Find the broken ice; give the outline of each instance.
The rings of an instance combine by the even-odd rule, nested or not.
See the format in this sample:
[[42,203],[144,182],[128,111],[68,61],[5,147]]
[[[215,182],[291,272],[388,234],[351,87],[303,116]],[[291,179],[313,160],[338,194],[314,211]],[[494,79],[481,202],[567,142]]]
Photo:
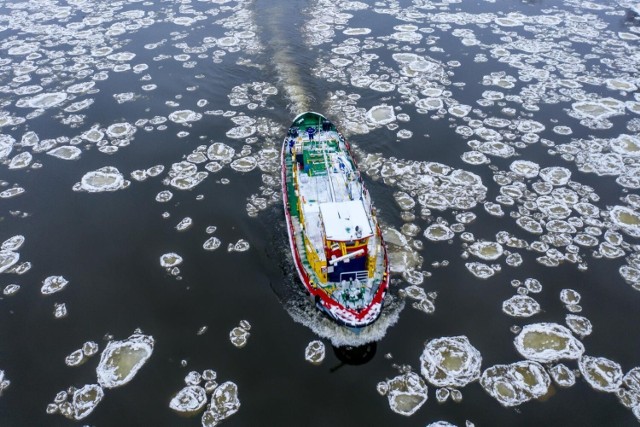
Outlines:
[[307,346],[305,350],[305,360],[313,364],[321,364],[325,357],[325,344],[318,340],[315,340],[310,342]]

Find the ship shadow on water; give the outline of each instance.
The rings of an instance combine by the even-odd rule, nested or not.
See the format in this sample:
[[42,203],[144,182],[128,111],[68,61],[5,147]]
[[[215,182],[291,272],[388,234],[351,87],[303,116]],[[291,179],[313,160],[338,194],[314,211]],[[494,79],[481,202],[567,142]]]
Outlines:
[[330,369],[331,373],[335,372],[342,367],[346,365],[356,366],[365,364],[371,361],[375,357],[377,349],[377,342],[373,342],[358,346],[342,346],[340,347],[332,346],[334,354],[341,363]]

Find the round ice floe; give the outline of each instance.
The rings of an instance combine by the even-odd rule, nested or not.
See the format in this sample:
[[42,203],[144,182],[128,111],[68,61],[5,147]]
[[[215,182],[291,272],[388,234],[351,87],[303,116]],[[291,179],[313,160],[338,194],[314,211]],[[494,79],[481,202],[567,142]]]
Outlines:
[[366,114],[366,117],[368,121],[377,125],[385,125],[392,122],[396,120],[396,116],[393,107],[383,104],[372,107]]
[[467,115],[471,111],[472,107],[468,105],[462,104],[458,104],[451,106],[448,110],[449,114],[450,114],[457,117],[463,117]]
[[582,101],[573,103],[572,106],[573,110],[571,114],[580,119],[588,119],[601,120],[620,114],[624,113],[624,103],[621,108],[617,103],[608,102],[611,98],[594,101]]
[[51,93],[40,93],[34,96],[29,98],[25,98],[21,99],[16,102],[16,106],[24,108],[45,109],[59,105],[67,99],[68,94],[64,92],[55,92]]
[[553,362],[562,359],[577,359],[581,357],[584,352],[584,347],[582,343],[572,335],[571,331],[565,327],[561,325],[553,323],[537,323],[524,326],[522,330],[515,338],[514,343],[517,350],[522,356],[528,359],[543,363]]
[[43,281],[43,285],[41,288],[41,292],[43,295],[47,295],[55,293],[60,291],[64,289],[69,282],[62,276],[49,276]]
[[220,239],[216,237],[211,237],[205,241],[203,245],[204,250],[212,251],[217,249],[220,247],[221,243]]
[[610,217],[616,226],[620,227],[621,231],[633,237],[640,237],[640,213],[633,209],[623,206],[614,206],[610,212]]
[[585,355],[579,360],[578,366],[580,371],[587,383],[597,390],[607,392],[615,392],[621,385],[623,377],[623,373],[620,365],[613,361],[603,357],[593,357]]
[[250,333],[245,329],[241,327],[234,327],[229,334],[230,341],[233,345],[238,348],[243,348],[247,344]]
[[464,162],[473,165],[477,165],[490,163],[490,161],[486,155],[478,151],[472,150],[474,151],[468,151],[463,153],[461,157]]
[[557,186],[561,186],[567,184],[571,176],[571,172],[567,168],[561,167],[549,167],[542,169],[539,173],[540,177],[546,182],[552,185]]
[[384,239],[386,243],[400,247],[405,247],[408,243],[407,238],[399,231],[393,228],[389,227],[384,227],[382,230]]
[[89,357],[93,356],[97,353],[99,348],[98,344],[92,341],[88,341],[83,344],[82,349],[84,356]]
[[69,160],[75,160],[80,157],[81,151],[78,147],[72,146],[61,146],[48,151],[47,154],[60,159]]
[[25,241],[25,237],[22,235],[16,235],[14,236],[9,238],[3,242],[0,246],[0,250],[14,251],[18,250],[22,246]]
[[122,122],[118,123],[115,123],[109,126],[106,131],[107,135],[111,138],[116,139],[130,138],[136,131],[136,127],[131,124],[127,122]]
[[128,187],[129,183],[118,170],[117,168],[110,166],[106,166],[94,171],[88,172],[82,177],[81,182],[75,185],[74,189],[90,192],[95,192],[116,191]]
[[533,178],[537,176],[541,167],[536,163],[530,161],[522,160],[516,160],[510,164],[510,170],[519,175],[526,178]]
[[220,384],[213,392],[209,409],[203,414],[202,421],[202,427],[212,427],[218,425],[218,423],[236,413],[240,407],[240,402],[238,398],[238,391],[237,386],[234,382],[227,381],[227,382]]
[[318,340],[314,340],[309,343],[305,349],[305,360],[313,364],[318,365],[324,360],[325,356],[325,344]]
[[167,254],[163,254],[160,258],[160,263],[162,267],[167,268],[172,268],[177,266],[181,264],[183,260],[181,256],[175,253],[165,253]]
[[578,212],[581,216],[586,217],[598,217],[600,213],[600,209],[596,206],[590,203],[583,202],[577,203],[571,207]]
[[33,157],[31,153],[27,151],[25,151],[13,157],[10,162],[8,166],[9,169],[21,169],[27,167],[31,162]]
[[184,217],[176,226],[176,230],[180,231],[184,231],[191,227],[193,223],[193,222],[192,218],[188,217]]
[[14,284],[10,284],[6,286],[5,286],[2,292],[4,296],[11,296],[16,294],[20,289],[20,285]]
[[486,279],[492,277],[496,271],[491,267],[483,263],[477,262],[471,262],[469,263],[465,263],[465,267],[476,277],[482,279]]
[[68,315],[68,311],[66,305],[66,303],[55,303],[54,306],[54,317],[57,319],[63,318],[67,316]]
[[226,136],[233,139],[239,139],[248,138],[256,132],[257,128],[255,126],[246,125],[242,126],[235,127],[226,132]]
[[172,192],[168,190],[163,190],[157,194],[155,200],[162,203],[167,202],[171,200],[173,196]]
[[380,92],[390,92],[394,90],[395,90],[396,86],[390,82],[377,80],[370,84],[369,87],[371,89]]
[[575,375],[572,370],[565,365],[561,363],[556,365],[555,365],[549,369],[549,373],[554,381],[561,387],[569,387],[574,385],[576,380]]
[[479,145],[477,149],[482,152],[488,155],[505,158],[509,158],[515,154],[515,149],[511,146],[499,141],[486,141]]
[[23,193],[26,191],[23,187],[16,186],[6,190],[0,192],[0,198],[9,198],[14,197]]
[[538,363],[529,361],[522,361],[507,365],[496,365],[491,367],[484,371],[480,379],[480,382],[483,388],[502,405],[508,407],[516,406],[528,401],[545,395],[548,391],[551,381],[543,366]]
[[109,388],[113,388],[121,386],[131,381],[138,371],[146,362],[153,352],[154,344],[154,339],[150,336],[139,334],[131,335],[127,340],[109,342],[101,355],[100,361],[96,370],[98,382],[102,387]]
[[520,120],[517,125],[518,131],[525,133],[534,132],[532,133],[537,133],[541,132],[545,130],[545,126],[541,123],[533,120]]
[[568,327],[577,335],[582,338],[583,337],[591,334],[592,330],[592,324],[587,318],[580,316],[572,314],[567,314],[565,320]]
[[444,337],[431,340],[426,345],[420,358],[421,366],[421,372],[428,382],[439,387],[463,387],[469,383],[476,380],[480,377],[480,373],[482,358],[480,352],[474,347],[470,343],[466,336],[456,336],[454,337]]
[[7,157],[11,152],[12,151],[15,140],[12,136],[5,134],[0,134],[0,159],[3,159]]
[[416,203],[414,199],[407,193],[402,191],[394,192],[394,198],[396,202],[402,210],[410,210],[414,208]]
[[82,349],[79,349],[74,351],[67,356],[65,358],[65,364],[68,366],[72,367],[81,365],[82,363],[86,361]]
[[231,147],[223,143],[215,142],[208,148],[207,153],[208,158],[211,160],[227,163],[231,162],[232,159],[235,154],[235,150]]
[[178,412],[185,414],[194,414],[201,410],[207,404],[207,395],[205,390],[203,387],[196,385],[189,385],[180,390],[171,400],[169,404],[170,408]]
[[577,304],[579,303],[581,299],[581,295],[576,291],[572,289],[562,289],[560,293],[560,299],[564,304],[569,305]]
[[629,157],[636,157],[640,156],[640,136],[623,134],[611,140],[610,144],[611,150],[622,155]]
[[449,240],[454,237],[454,232],[450,228],[445,225],[438,223],[431,225],[424,230],[424,236],[428,239],[432,241],[440,241]]
[[472,187],[482,186],[482,181],[481,177],[471,172],[460,169],[454,169],[449,176],[449,180],[454,184],[459,186]]
[[4,272],[13,266],[17,263],[20,257],[20,253],[9,250],[2,249],[0,252],[0,273]]
[[423,379],[418,375],[412,372],[409,372],[387,381],[388,387],[387,396],[391,410],[401,415],[408,416],[413,415],[426,401],[428,397],[428,388]]
[[180,190],[189,190],[193,188],[205,180],[208,175],[208,172],[200,171],[192,175],[180,175],[176,176],[171,179],[170,184],[173,187]]
[[444,103],[442,98],[432,97],[420,99],[415,103],[416,108],[424,110],[439,110],[444,107]]
[[243,239],[239,239],[235,244],[231,243],[228,246],[228,252],[244,252],[250,249],[250,243]]
[[241,172],[249,172],[254,169],[257,165],[257,159],[252,156],[247,156],[234,160],[229,166],[236,171]]
[[513,317],[530,317],[540,312],[541,308],[538,302],[534,299],[526,295],[515,295],[503,302],[502,307],[503,312]]
[[103,389],[99,386],[95,384],[86,385],[79,389],[75,390],[72,396],[70,405],[68,406],[66,411],[61,411],[65,417],[75,420],[79,420],[86,417],[95,409],[102,399],[104,395]]
[[99,128],[95,127],[94,127],[89,130],[81,134],[81,138],[93,143],[96,143],[100,141],[104,138],[104,132],[102,132]]
[[503,246],[496,242],[479,241],[472,244],[469,248],[469,252],[473,255],[481,259],[486,260],[495,260],[499,258],[503,253]]
[[174,122],[182,124],[184,123],[188,123],[200,120],[202,118],[202,114],[195,112],[191,110],[179,110],[173,112],[169,114],[168,119]]

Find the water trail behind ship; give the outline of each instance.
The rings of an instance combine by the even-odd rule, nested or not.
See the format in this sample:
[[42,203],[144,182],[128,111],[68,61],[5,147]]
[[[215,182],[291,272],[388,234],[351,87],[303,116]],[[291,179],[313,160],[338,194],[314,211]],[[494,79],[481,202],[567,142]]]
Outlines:
[[271,0],[255,0],[255,9],[256,23],[261,34],[261,38],[266,50],[267,66],[272,66],[277,77],[279,86],[284,92],[289,102],[288,108],[294,116],[310,109],[313,100],[310,89],[304,85],[301,76],[309,70],[312,64],[312,58],[309,50],[305,47],[301,30],[305,20],[304,8],[308,7],[307,1],[293,0],[287,0],[275,2]]

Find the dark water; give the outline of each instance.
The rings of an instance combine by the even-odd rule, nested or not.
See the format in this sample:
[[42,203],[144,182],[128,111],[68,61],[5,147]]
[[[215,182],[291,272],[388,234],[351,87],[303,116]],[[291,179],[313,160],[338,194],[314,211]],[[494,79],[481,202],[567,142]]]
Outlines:
[[[579,247],[586,272],[569,262],[548,268],[535,261],[541,254],[530,250],[506,248],[523,256],[522,265],[510,266],[500,257],[501,271],[482,281],[468,271],[461,254],[466,248],[458,234],[448,242],[431,242],[421,232],[440,217],[452,225],[459,208],[421,214],[419,204],[412,210],[425,248],[417,251],[423,262],[406,268],[433,273],[419,286],[437,294],[434,313],[428,315],[402,303],[397,291],[409,285],[401,273],[395,274],[392,324],[370,348],[365,361],[331,348],[344,331],[319,328],[293,271],[279,197],[277,160],[243,173],[227,165],[188,191],[164,184],[173,163],[181,162],[199,146],[221,141],[235,149],[237,159],[245,145],[255,157],[279,149],[280,138],[295,114],[306,109],[324,112],[343,129],[360,154],[380,153],[381,158],[436,162],[477,174],[486,188],[486,200],[495,202],[501,188],[493,178],[517,159],[569,169],[572,181],[591,186],[600,199],[592,202],[604,212],[614,205],[634,207],[620,198],[639,191],[616,183],[617,175],[633,175],[637,162],[631,152],[624,161],[628,171],[601,175],[579,171],[575,163],[552,153],[540,142],[516,148],[517,157],[504,158],[489,154],[491,164],[472,165],[461,159],[470,138],[455,132],[470,120],[434,110],[423,115],[414,105],[424,87],[405,80],[416,100],[394,90],[386,92],[351,85],[351,76],[366,74],[401,79],[394,52],[415,52],[441,62],[448,74],[433,85],[452,92],[446,99],[474,107],[468,117],[527,118],[546,125],[539,135],[560,145],[583,138],[639,134],[638,113],[630,107],[603,120],[605,129],[590,128],[568,114],[576,101],[609,97],[625,102],[638,102],[638,21],[622,1],[607,2],[602,10],[573,1],[445,3],[414,1],[364,3],[288,1],[119,2],[99,4],[61,1],[0,2],[0,82],[2,93],[0,117],[26,118],[2,125],[0,132],[16,140],[0,171],[3,189],[20,185],[26,192],[0,201],[0,241],[23,234],[20,261],[33,264],[26,274],[0,273],[0,287],[18,283],[21,290],[0,300],[0,369],[11,383],[0,398],[0,426],[198,426],[201,416],[182,417],[169,408],[169,401],[183,386],[187,372],[215,369],[219,380],[237,383],[241,409],[221,424],[227,426],[423,426],[441,420],[460,426],[624,426],[638,423],[631,410],[621,405],[614,393],[596,391],[581,377],[569,389],[552,384],[547,396],[505,409],[475,381],[462,388],[463,401],[438,403],[431,384],[426,403],[409,418],[395,413],[375,385],[400,374],[395,365],[410,365],[418,374],[424,343],[435,338],[464,335],[482,355],[482,369],[523,360],[513,343],[512,325],[548,322],[564,325],[567,312],[558,294],[568,287],[582,294],[580,314],[592,322],[594,332],[582,339],[586,355],[605,357],[619,364],[623,374],[639,365],[638,292],[618,273],[638,252],[639,241],[603,216],[602,230],[621,230],[626,245],[624,256],[613,259],[592,257],[596,248]],[[45,411],[60,390],[95,383],[99,354],[78,367],[66,367],[64,358],[90,340],[104,349],[109,339],[124,340],[138,329],[155,339],[153,354],[133,379],[122,387],[104,390],[104,398],[87,418],[75,421]],[[476,103],[487,89],[526,96],[526,84],[517,68],[490,55],[492,48],[519,39],[548,41],[555,46],[536,54],[510,47],[511,51],[552,74],[546,82],[591,75],[601,83],[585,84],[578,95],[558,87],[542,89],[534,102],[540,111],[530,112],[517,100],[483,106]],[[137,131],[113,154],[102,153],[95,142],[81,140],[79,160],[61,160],[18,143],[31,130],[42,140],[77,137],[95,125],[103,130],[121,121],[134,125]],[[469,209],[478,216],[465,230],[484,240],[495,241],[498,231],[507,231],[530,243],[539,238],[517,226],[510,214],[519,207],[503,205],[504,217],[490,216],[481,204]],[[399,230],[405,222],[393,195],[401,189],[377,175],[364,174],[384,226]],[[20,94],[19,87],[39,84],[41,93],[64,92],[71,85],[92,80],[99,71],[107,71],[108,79],[95,79],[94,93],[77,93],[31,117],[38,108],[15,105],[33,95]],[[531,318],[513,318],[502,312],[502,302],[517,293],[510,280],[539,279],[544,290],[533,295],[543,310]],[[112,192],[78,192],[71,189],[85,174],[105,166],[115,166],[131,186]],[[369,134],[357,130],[355,114],[384,103],[411,117],[397,127],[371,124]],[[278,89],[276,94],[251,99],[255,106],[229,102],[234,88],[262,81]],[[510,27],[493,23],[508,13],[558,17],[560,23],[545,30],[533,23]],[[167,120],[164,128],[137,120],[165,117],[180,109],[201,113],[203,117],[186,125]],[[223,111],[257,120],[249,139],[226,136],[237,125]],[[229,342],[229,333],[243,318],[252,324],[247,347],[238,349]],[[326,360],[317,367],[304,360],[305,346],[317,338],[326,344]],[[378,41],[378,46],[341,56],[330,51],[347,39]],[[340,68],[325,69],[337,55],[358,63],[364,52],[378,55],[360,68],[347,64],[348,77],[338,77]],[[552,54],[557,49],[582,60],[586,68],[562,74]],[[62,292],[45,296],[40,291],[44,278],[62,274],[70,282]],[[482,85],[483,77],[501,71],[516,77],[513,89]],[[159,266],[160,255],[175,251],[184,259],[176,276]],[[103,46],[137,55],[133,59],[121,60],[91,54],[91,50]],[[139,183],[130,172],[163,164],[164,172]],[[223,244],[215,252],[202,249],[210,224]],[[11,169],[9,161],[20,152],[34,153],[30,167]],[[636,84],[628,92],[607,88],[606,79],[619,77]],[[338,91],[360,95],[351,110],[333,96]],[[322,43],[312,23],[330,22],[333,30]],[[249,216],[247,204],[253,196],[265,199],[266,207]],[[469,46],[461,43],[460,29],[470,30],[482,43]],[[388,38],[400,30],[424,35],[414,42]],[[95,102],[77,113],[64,111],[71,103],[90,98]],[[251,244],[247,252],[226,251],[241,238]],[[56,320],[53,303],[66,303],[68,316]],[[24,53],[12,51],[22,40],[38,45]],[[156,195],[166,189],[174,194],[169,203],[156,202]],[[113,66],[147,64],[148,69],[115,71]],[[371,33],[347,36],[344,29],[367,27]],[[133,101],[117,103],[114,94],[135,93]],[[174,228],[186,216],[194,225],[183,232]],[[558,124],[572,127],[571,136],[552,131]],[[396,136],[400,128],[413,132],[409,139]],[[190,17],[189,26],[175,23],[177,16]],[[567,97],[552,103],[548,97],[557,92]],[[488,13],[487,22],[464,22]],[[578,369],[577,360],[562,360],[570,369]],[[216,41],[235,34],[234,45]],[[67,121],[72,114],[81,114],[76,125]],[[504,113],[504,106],[518,110],[515,116]],[[586,23],[559,31],[582,18]],[[437,268],[431,264],[445,260],[449,266]],[[414,24],[414,31],[393,27]],[[598,34],[582,35],[595,26]]]

